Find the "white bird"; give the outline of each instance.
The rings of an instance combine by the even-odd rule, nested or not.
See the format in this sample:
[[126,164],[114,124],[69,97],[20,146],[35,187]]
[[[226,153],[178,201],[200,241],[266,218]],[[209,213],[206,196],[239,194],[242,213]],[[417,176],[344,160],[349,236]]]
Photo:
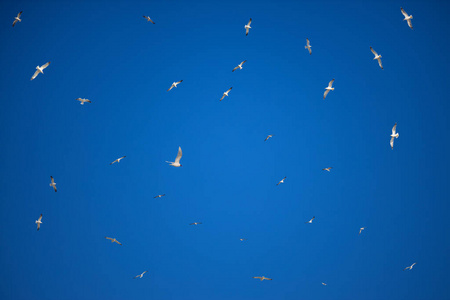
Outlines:
[[310,220],[304,223],[308,223],[311,224],[315,218],[315,216],[312,216],[314,217]]
[[224,91],[222,98],[219,100],[222,101],[227,95],[228,97],[228,93],[232,90],[232,87],[230,87],[225,93]]
[[287,178],[285,177],[277,183],[277,186],[282,183],[284,183],[284,180]]
[[396,128],[397,124],[396,122],[392,129],[392,131],[390,143],[391,149],[393,149],[394,143],[394,138],[398,138],[399,136],[398,132],[397,134],[396,132]]
[[245,59],[244,61],[242,61],[239,65],[235,67],[232,71],[233,72],[238,69],[240,69],[240,70],[244,68],[242,67],[243,65],[246,61]]
[[84,105],[85,102],[89,103],[93,103],[88,99],[82,98],[78,98],[75,100],[80,101],[80,104],[83,105]]
[[271,278],[267,278],[267,277],[262,276],[260,277],[254,277],[252,278],[259,279],[262,281],[265,280],[273,280]]
[[158,195],[152,198],[160,198],[166,195],[164,194],[160,194],[162,195]]
[[53,177],[51,175],[51,183],[49,184],[52,188],[53,186],[54,191],[57,192],[56,184]]
[[121,163],[119,162],[127,156],[123,156],[119,158],[110,163],[110,165],[111,165],[117,162],[117,163]]
[[413,16],[412,15],[408,15],[401,6],[401,11],[404,17],[405,17],[404,20],[406,20],[408,24],[408,26],[412,29],[413,29],[412,22],[411,24],[411,19],[413,19]]
[[41,219],[42,221],[42,213],[39,218],[35,222],[37,225],[37,231],[39,231],[40,227],[40,226],[42,223]]
[[363,228],[360,228],[359,232],[359,236],[364,229],[365,231],[365,227],[361,227]]
[[381,59],[383,57],[377,53],[371,46],[370,48],[371,52],[375,55],[374,60],[377,59],[380,67],[382,70],[383,68]]
[[265,139],[264,141],[267,141],[268,139],[273,137],[273,135],[268,135]]
[[325,101],[325,99],[327,95],[330,91],[334,90],[334,87],[333,89],[332,85],[335,79],[332,79],[329,83],[327,87],[326,86],[323,98]]
[[327,286],[327,284],[323,282],[322,281],[322,285]]
[[21,22],[20,15],[21,17],[22,11],[18,13],[13,22],[12,26],[14,27],[17,22]]
[[411,266],[404,268],[404,271],[408,269],[411,270],[412,270],[413,266],[417,263],[413,263]]
[[105,237],[106,239],[111,240],[111,243],[115,243],[114,242],[120,245],[122,245],[118,240],[117,242],[116,238]]
[[136,276],[132,279],[141,278],[142,278],[145,273],[149,271],[145,271],[139,275]]
[[180,165],[180,160],[182,157],[182,151],[181,147],[179,147],[178,152],[176,157],[175,162],[171,162],[167,161],[165,162],[168,163],[172,166],[177,167],[182,167],[181,163]]
[[203,223],[200,222],[195,222],[193,223],[188,224],[190,225],[199,225]]
[[167,91],[169,91],[173,88],[175,87],[176,88],[178,84],[179,84],[184,80],[181,80],[177,82],[173,82],[171,86]]
[[330,170],[334,167],[330,167],[326,168],[322,169],[322,170],[330,172]]
[[246,33],[246,37],[248,35],[249,31],[250,27],[251,29],[250,25],[252,21],[252,19],[251,17],[248,23],[248,24],[245,25]]
[[306,44],[305,49],[308,49],[310,56],[312,53],[311,49],[312,45],[311,47],[309,39],[306,39],[307,43],[307,46]]
[[143,16],[147,21],[153,23],[151,24],[155,24],[155,22],[148,16]]
[[35,72],[31,78],[31,80],[35,79],[39,73],[42,73],[43,75],[43,70],[49,66],[50,62],[47,62],[47,63],[40,67],[38,66],[37,65],[36,70]]

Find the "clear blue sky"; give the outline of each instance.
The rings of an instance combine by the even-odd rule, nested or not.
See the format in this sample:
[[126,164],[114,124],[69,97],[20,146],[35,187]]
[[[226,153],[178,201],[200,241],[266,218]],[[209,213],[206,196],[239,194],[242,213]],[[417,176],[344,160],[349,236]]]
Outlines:
[[[449,1],[163,1],[0,1],[1,66],[0,83],[2,106],[0,113],[1,194],[0,211],[0,298],[4,300],[52,299],[196,299],[450,299],[449,176],[449,40]],[[174,159],[179,145],[183,148],[182,168],[170,167],[164,161]],[[394,122],[400,135],[392,151],[388,143]],[[400,6],[414,16],[412,31],[403,20]],[[374,62],[370,46],[383,56],[384,71]],[[35,80],[29,81],[37,66],[52,62]],[[323,100],[323,90],[333,77],[335,89]],[[311,39],[312,56],[304,49],[305,37]],[[11,26],[17,12],[23,11],[22,22]],[[39,232],[34,222],[42,212],[44,220]],[[244,26],[251,16],[253,24],[246,38]],[[243,70],[230,72],[242,60],[247,60]],[[77,97],[89,98],[93,104],[79,105]],[[49,186],[51,174],[57,183],[57,194]],[[234,87],[225,101],[218,100],[229,87]],[[103,237],[116,237],[123,245],[112,244]],[[166,91],[173,81],[184,81],[170,92]],[[274,280],[261,282],[252,276],[267,276]],[[118,164],[108,164],[122,155],[128,156]],[[411,272],[402,270],[414,262],[418,263]],[[150,271],[141,279],[131,279],[145,270]],[[149,15],[157,24],[147,23],[142,15]],[[316,215],[313,225],[303,223]],[[198,226],[187,225],[194,221],[204,222]],[[161,199],[152,199],[157,194],[167,194]],[[330,174],[321,169],[334,166]],[[358,237],[359,227],[368,228]],[[268,133],[275,136],[265,143]],[[286,175],[285,183],[275,186]]]

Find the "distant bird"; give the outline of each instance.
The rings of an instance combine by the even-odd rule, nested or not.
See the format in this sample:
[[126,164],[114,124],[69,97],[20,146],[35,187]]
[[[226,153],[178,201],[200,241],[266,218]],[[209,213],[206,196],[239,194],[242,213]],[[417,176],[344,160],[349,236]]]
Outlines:
[[271,278],[267,278],[267,277],[262,276],[260,277],[254,277],[252,278],[259,279],[262,281],[265,280],[273,280]]
[[273,137],[273,135],[268,135],[265,139],[264,141],[267,141],[268,139]]
[[412,270],[413,266],[417,263],[413,263],[412,265],[403,269],[403,271],[408,270],[406,269]]
[[42,223],[41,219],[42,221],[42,213],[39,218],[35,222],[37,225],[37,231],[39,231],[40,227],[40,226]]
[[396,132],[396,128],[397,124],[396,122],[392,129],[392,131],[390,143],[391,149],[393,149],[394,143],[394,138],[398,138],[399,136],[398,132],[397,134]]
[[333,89],[332,85],[335,79],[332,79],[329,83],[327,87],[326,86],[323,98],[325,101],[325,99],[327,95],[330,91],[334,90],[334,87]]
[[119,162],[127,156],[123,156],[119,158],[110,163],[110,165],[111,165],[117,162],[117,163],[121,163]]
[[141,278],[142,278],[145,273],[149,271],[145,271],[139,275],[136,276],[132,279]]
[[199,225],[203,223],[200,222],[195,222],[193,223],[188,224],[190,225]]
[[53,177],[51,175],[51,183],[49,184],[52,188],[53,186],[54,191],[57,192],[56,184]]
[[179,84],[184,80],[181,80],[177,82],[173,82],[171,86],[167,91],[169,91],[173,88],[175,87],[176,88],[178,84]]
[[334,167],[330,167],[326,168],[322,169],[322,170],[330,172],[330,170]]
[[364,229],[365,231],[365,227],[361,227],[363,228],[360,228],[359,232],[359,236]]
[[176,157],[175,162],[171,162],[167,161],[165,162],[168,163],[172,166],[177,167],[181,167],[183,166],[179,163],[181,158],[182,158],[182,152],[181,147],[179,147],[178,152]]
[[42,73],[43,75],[43,70],[49,66],[50,62],[47,62],[47,63],[40,67],[38,66],[37,65],[36,70],[34,74],[31,78],[31,80],[35,79],[39,73]]
[[305,49],[308,49],[310,56],[312,54],[311,47],[313,46],[310,46],[310,42],[308,38],[307,40],[306,38],[307,44],[305,47]]
[[160,195],[158,195],[152,198],[160,198],[166,195],[164,194]]
[[20,15],[21,17],[22,11],[18,13],[13,22],[12,26],[14,27],[17,22],[21,22]]
[[412,22],[411,24],[411,19],[413,19],[413,16],[412,15],[408,15],[401,6],[401,11],[405,18],[403,19],[407,21],[408,25],[411,29],[413,29]]
[[155,24],[155,22],[148,16],[143,16],[147,21],[153,23],[151,24]]
[[116,238],[105,237],[106,239],[111,240],[111,243],[115,243],[114,242],[120,245],[122,245],[118,240],[117,242]]
[[85,102],[89,103],[93,103],[88,99],[82,98],[78,98],[75,100],[80,101],[80,104],[83,105],[84,105]]
[[252,20],[252,19],[251,17],[248,23],[248,24],[245,25],[246,33],[246,37],[248,35],[249,31],[249,29],[252,27],[250,27]]
[[235,67],[232,71],[233,72],[238,69],[240,69],[240,70],[244,68],[242,67],[243,65],[246,61],[245,59],[244,61],[242,61],[239,65]]
[[243,238],[238,239],[241,241],[245,241],[247,239]]
[[222,101],[227,95],[228,97],[228,93],[232,90],[232,87],[230,87],[225,93],[224,91],[222,98],[219,100]]
[[383,68],[381,59],[382,57],[383,56],[379,55],[378,54],[371,46],[370,48],[371,52],[375,55],[374,60],[377,59],[380,67],[382,70]]
[[323,282],[322,281],[322,285],[327,286],[327,284]]
[[284,180],[288,177],[285,177],[277,183],[277,186],[282,183],[284,183]]
[[310,220],[304,223],[308,223],[311,224],[315,218],[315,216],[312,216],[314,217]]

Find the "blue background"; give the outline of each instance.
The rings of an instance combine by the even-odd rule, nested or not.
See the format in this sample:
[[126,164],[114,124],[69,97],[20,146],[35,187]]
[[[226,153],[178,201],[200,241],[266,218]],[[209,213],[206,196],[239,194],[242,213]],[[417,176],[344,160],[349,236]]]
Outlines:
[[[0,299],[429,299],[450,299],[449,190],[449,54],[449,1],[158,1],[1,1],[0,6],[1,65],[0,82],[2,105],[0,112],[1,195],[0,212]],[[182,168],[172,168],[163,161],[174,159],[179,145],[183,148]],[[396,121],[399,135],[392,151],[389,145],[391,129]],[[52,61],[45,72],[30,82],[36,66]],[[409,29],[399,7],[413,16],[414,30]],[[370,45],[382,56],[384,71],[373,58]],[[335,89],[323,100],[324,89],[333,77]],[[23,9],[22,22],[11,28],[15,15]],[[38,233],[34,222],[42,212],[44,221]],[[51,174],[57,181],[57,194],[49,186]],[[247,38],[244,27],[250,17],[254,20]],[[89,98],[93,104],[78,105],[77,97]],[[124,245],[111,244],[104,236],[116,237]],[[304,48],[306,37],[311,40],[312,56]],[[244,69],[231,73],[233,68],[246,58]],[[184,79],[180,86],[167,93],[172,82]],[[231,86],[230,96],[219,102],[220,96]],[[252,276],[267,276],[274,280],[261,282]],[[142,279],[131,279],[145,270],[150,270]],[[127,155],[119,164],[109,165],[112,160]],[[149,15],[157,24],[149,23],[141,16]],[[417,261],[412,271],[402,269]],[[314,224],[303,224],[315,215]],[[321,169],[334,166],[330,174]],[[368,228],[358,237],[359,227]],[[275,186],[286,175],[285,183]],[[264,142],[269,133],[275,137]],[[197,221],[203,225],[188,226]]]

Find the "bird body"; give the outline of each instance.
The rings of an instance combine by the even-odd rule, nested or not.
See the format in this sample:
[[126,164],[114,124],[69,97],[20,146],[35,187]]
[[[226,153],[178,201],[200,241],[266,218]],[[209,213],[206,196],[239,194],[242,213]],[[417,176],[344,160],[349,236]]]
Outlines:
[[232,90],[233,87],[230,87],[225,93],[224,91],[222,98],[219,100],[221,101],[226,97],[228,97],[228,93]]
[[408,25],[412,30],[413,28],[412,24],[411,19],[413,19],[413,16],[412,15],[408,15],[401,6],[401,11],[404,17],[405,17],[404,20],[406,20],[408,24]]
[[20,11],[15,18],[12,25],[14,27],[17,22],[21,22],[20,15],[21,17],[22,11]]
[[285,177],[277,183],[277,186],[282,183],[284,183],[284,180],[288,177]]
[[246,33],[246,37],[248,35],[249,31],[249,29],[252,27],[250,27],[252,20],[252,19],[251,17],[248,23],[248,24],[245,25]]
[[330,170],[334,167],[329,167],[322,169],[322,170],[330,172]]
[[310,220],[304,223],[308,223],[311,224],[315,218],[315,216],[312,216],[314,217]]
[[171,86],[167,91],[169,91],[173,88],[175,87],[176,88],[178,84],[179,84],[184,80],[181,80],[177,82],[173,82]]
[[50,62],[47,62],[47,63],[41,66],[37,66],[35,72],[31,78],[31,80],[35,79],[39,73],[42,73],[43,75],[43,70],[49,66]]
[[51,183],[49,184],[52,188],[53,186],[54,191],[57,192],[56,184],[53,177],[51,175]]
[[238,69],[241,69],[239,70],[243,69],[243,64],[247,61],[245,60],[243,61],[239,64],[239,65],[235,67],[232,71],[233,72]]
[[329,83],[327,87],[326,86],[324,94],[323,96],[324,101],[326,97],[330,91],[334,90],[334,87],[333,89],[332,85],[335,79],[332,79]]
[[307,46],[306,44],[305,49],[308,49],[310,56],[312,53],[311,49],[312,45],[311,47],[309,39],[306,39],[307,43]]
[[182,167],[181,163],[180,165],[180,160],[182,156],[182,152],[181,147],[179,147],[177,156],[174,162],[165,161],[167,162],[165,163],[169,163],[171,166],[178,167]]
[[396,128],[397,124],[396,122],[392,129],[392,134],[389,136],[391,136],[390,143],[391,149],[393,149],[394,143],[394,138],[398,138],[399,136],[400,135],[396,132]]
[[37,225],[37,231],[39,231],[40,227],[40,226],[42,223],[41,219],[42,221],[42,213],[39,218],[35,222]]
[[80,101],[80,104],[83,105],[87,102],[88,103],[93,103],[88,99],[82,98],[78,98],[75,100]]
[[383,57],[377,53],[371,46],[370,48],[371,52],[376,56],[372,59],[374,60],[378,60],[379,65],[382,70],[383,68],[381,58]]
[[327,286],[327,284],[323,282],[322,281],[322,285]]

